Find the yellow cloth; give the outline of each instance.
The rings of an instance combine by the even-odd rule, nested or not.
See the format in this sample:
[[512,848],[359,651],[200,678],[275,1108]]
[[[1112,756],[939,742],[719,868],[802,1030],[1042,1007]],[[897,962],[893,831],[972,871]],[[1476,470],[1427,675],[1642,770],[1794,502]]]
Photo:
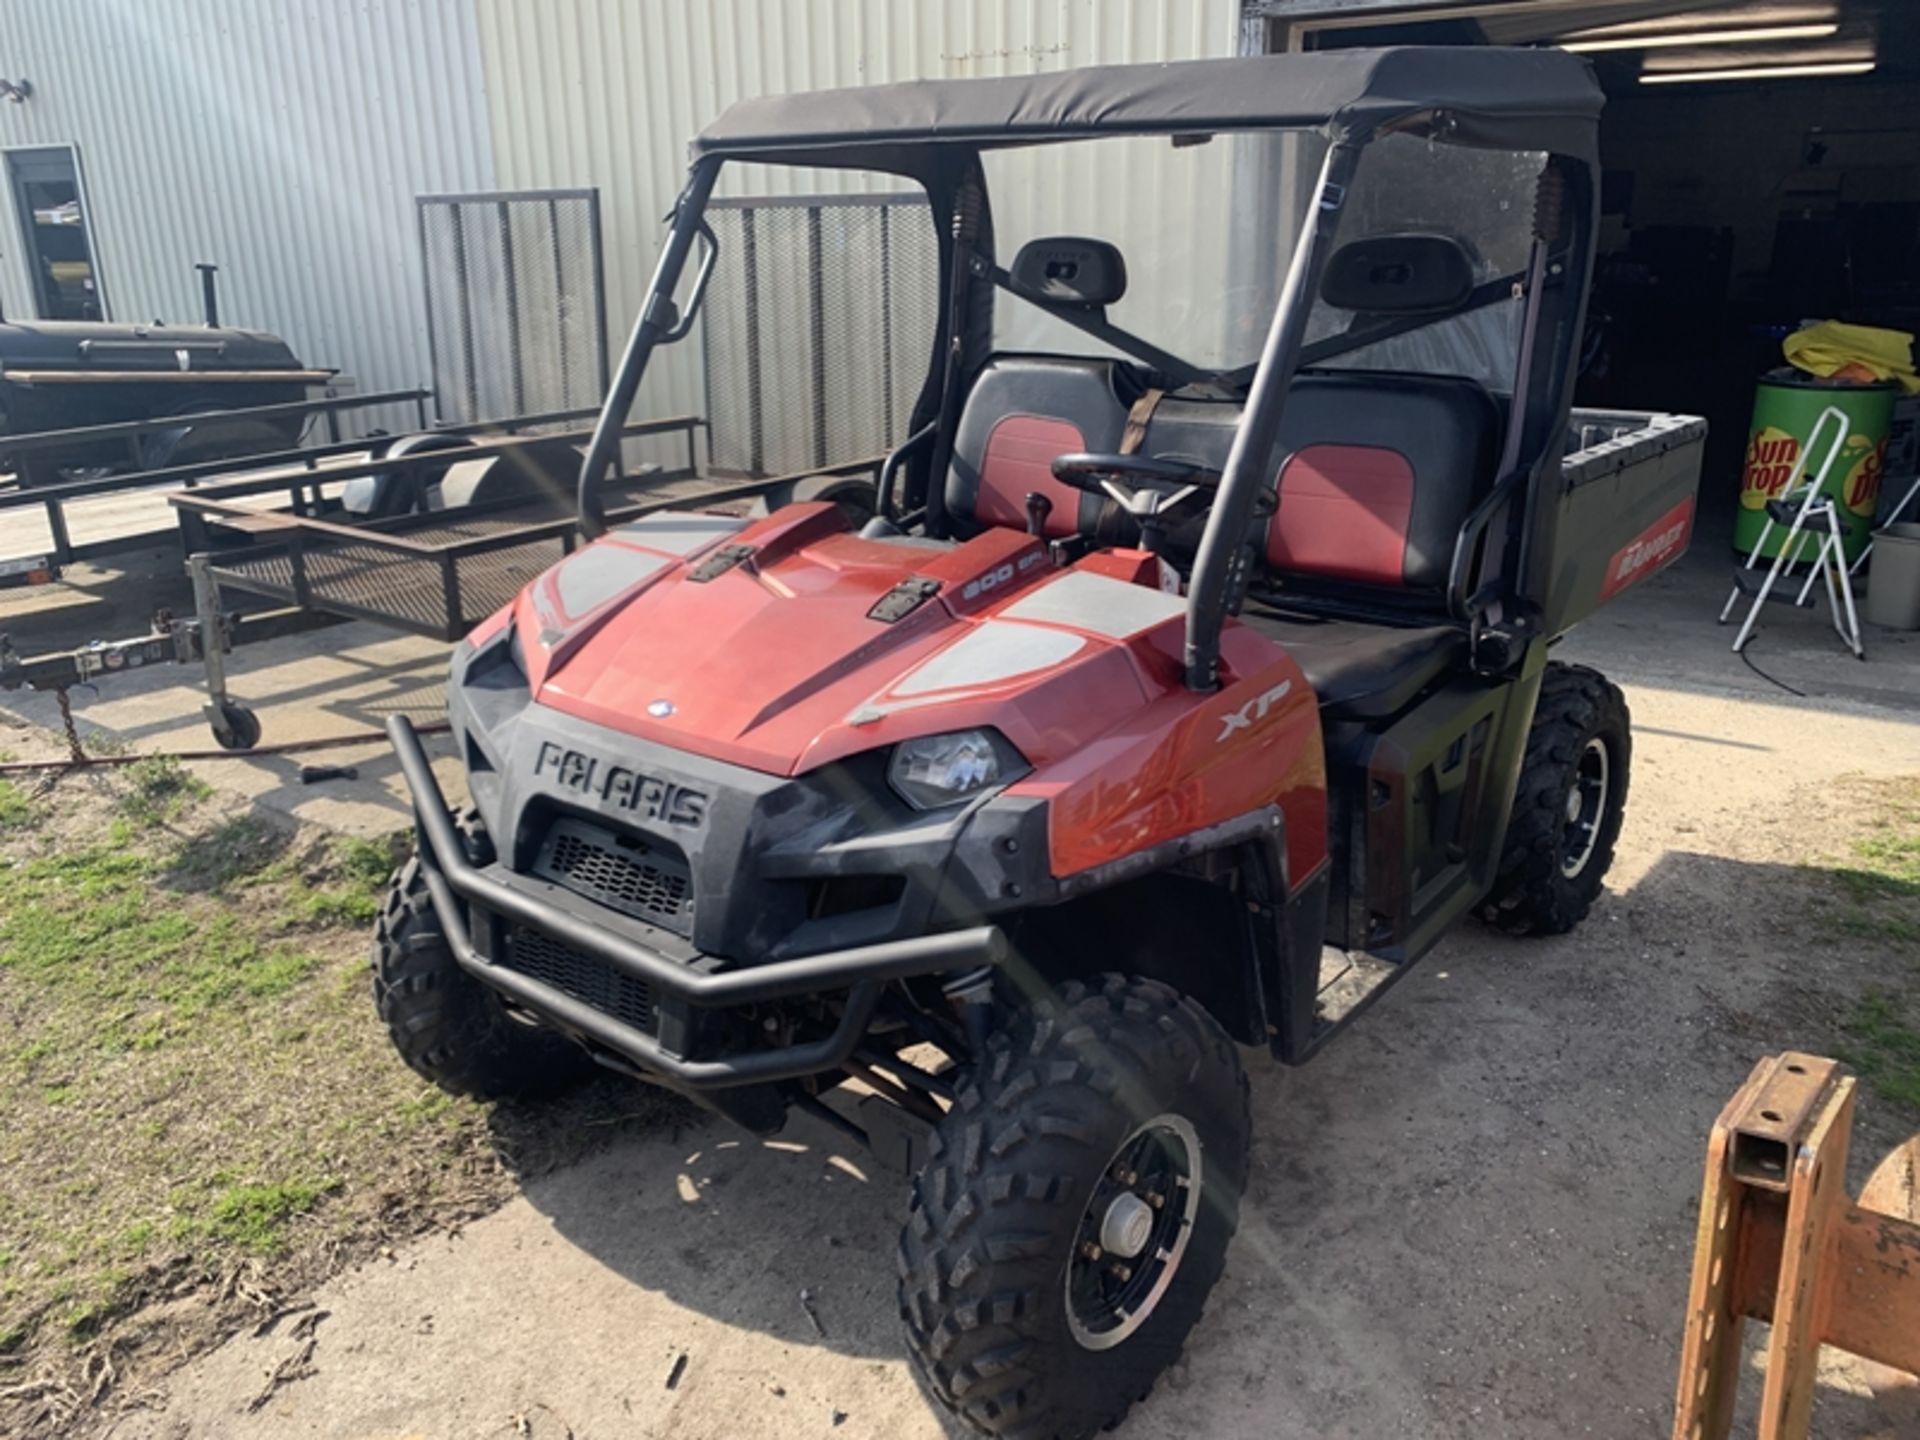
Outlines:
[[1908,393],[1920,393],[1920,375],[1916,375],[1912,355],[1913,336],[1909,333],[1826,320],[1791,334],[1782,343],[1786,359],[1800,370],[1826,378],[1854,363],[1863,367],[1880,380],[1897,380]]

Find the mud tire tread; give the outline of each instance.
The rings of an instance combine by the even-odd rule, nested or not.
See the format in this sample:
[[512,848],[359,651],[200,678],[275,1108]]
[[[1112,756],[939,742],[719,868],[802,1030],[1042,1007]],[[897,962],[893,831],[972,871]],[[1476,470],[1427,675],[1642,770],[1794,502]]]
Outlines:
[[[530,1098],[558,1093],[593,1071],[586,1052],[556,1032],[526,1025],[510,1017],[497,997],[458,965],[432,905],[416,850],[392,877],[376,920],[372,948],[372,987],[375,1007],[400,1058],[419,1075],[447,1093],[477,1099]],[[488,845],[476,815],[470,810],[456,815],[456,827],[472,856]]]
[[[1495,885],[1477,912],[1485,922],[1513,936],[1566,934],[1584,919],[1598,895],[1613,858],[1627,802],[1632,741],[1629,708],[1620,688],[1589,667],[1550,662],[1544,675]],[[1561,872],[1561,848],[1565,827],[1563,806],[1579,756],[1594,737],[1605,737],[1609,745],[1611,795],[1593,855],[1579,875],[1570,879]]]
[[[1036,1002],[996,1033],[932,1139],[926,1164],[916,1181],[898,1249],[899,1305],[916,1374],[938,1402],[973,1431],[1000,1440],[1076,1440],[1117,1424],[1175,1359],[1221,1273],[1245,1183],[1251,1120],[1249,1086],[1233,1043],[1212,1016],[1168,985],[1135,977],[1104,975]],[[1182,1113],[1199,1131],[1206,1170],[1199,1219],[1173,1285],[1140,1331],[1108,1351],[1083,1350],[1067,1328],[1060,1269],[1092,1187],[1145,1106]]]

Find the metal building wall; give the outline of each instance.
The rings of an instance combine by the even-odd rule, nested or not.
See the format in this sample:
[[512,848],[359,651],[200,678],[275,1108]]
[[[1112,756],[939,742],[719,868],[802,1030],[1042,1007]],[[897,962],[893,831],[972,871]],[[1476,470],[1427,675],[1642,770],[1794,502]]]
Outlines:
[[[414,197],[419,192],[492,188],[495,177],[472,0],[7,0],[0,7],[0,54],[10,78],[29,77],[35,92],[25,104],[0,103],[0,145],[76,143],[112,320],[194,322],[201,316],[195,261],[221,265],[222,320],[279,332],[308,363],[341,366],[365,389],[409,387],[429,379]],[[9,317],[31,315],[15,208],[8,193],[0,223],[0,287]]]
[[[753,95],[912,79],[1014,74],[1087,65],[1221,56],[1235,53],[1241,36],[1239,0],[735,0],[476,0],[499,182],[508,187],[598,185],[604,206],[610,323],[616,349],[631,322],[654,261],[664,217],[684,177],[687,139],[734,100]],[[638,409],[656,414],[702,409],[702,370],[696,335],[657,361]],[[821,175],[785,177],[764,170],[723,183],[723,193],[861,187]],[[1110,197],[1151,189],[1147,177],[1116,172],[1081,176],[1085,185]],[[1059,208],[1053,167],[1039,165],[1024,199],[1042,214]]]

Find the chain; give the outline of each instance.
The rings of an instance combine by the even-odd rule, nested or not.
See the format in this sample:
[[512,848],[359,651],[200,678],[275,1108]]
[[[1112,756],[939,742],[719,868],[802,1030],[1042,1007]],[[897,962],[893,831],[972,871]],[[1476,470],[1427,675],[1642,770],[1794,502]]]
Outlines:
[[77,729],[71,706],[69,689],[63,685],[55,691],[62,724],[62,730],[67,743],[70,759],[77,764],[86,764],[88,758]]

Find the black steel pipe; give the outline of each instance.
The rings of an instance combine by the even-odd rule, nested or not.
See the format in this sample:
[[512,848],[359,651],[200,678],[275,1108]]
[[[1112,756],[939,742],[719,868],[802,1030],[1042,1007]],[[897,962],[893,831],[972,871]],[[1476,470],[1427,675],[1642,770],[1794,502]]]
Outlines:
[[204,322],[207,328],[214,329],[220,326],[216,275],[219,267],[211,262],[196,262],[194,268],[199,272],[201,284]]
[[823,1039],[792,1046],[706,1060],[689,1059],[669,1052],[656,1037],[623,1023],[538,980],[493,964],[476,950],[448,881],[430,864],[422,864],[422,875],[456,961],[477,978],[573,1033],[631,1063],[690,1090],[726,1088],[794,1079],[840,1068],[863,1037],[882,988],[876,981],[857,985],[849,991],[835,1029]]
[[1273,482],[1273,455],[1288,391],[1297,367],[1313,300],[1361,148],[1359,141],[1343,139],[1330,145],[1249,391],[1243,420],[1235,433],[1195,559],[1188,598],[1184,655],[1187,687],[1206,694],[1218,687],[1219,641],[1260,488]]
[[577,526],[587,538],[597,538],[607,530],[603,502],[597,488],[600,478],[617,457],[621,431],[654,348],[678,329],[679,319],[671,300],[695,237],[704,227],[703,211],[717,175],[718,161],[696,164],[675,206],[672,228],[663,249],[579,473],[577,489]]
[[[138,437],[180,427],[184,418],[200,424],[212,421],[260,420],[420,401],[429,393],[423,390],[409,389],[333,397],[197,412],[186,418],[178,415],[7,435],[3,443],[8,453],[65,447],[75,444]],[[307,452],[292,451],[216,462],[231,467],[240,464],[252,465],[289,454],[297,458]],[[581,416],[594,415],[598,411],[582,411]]]

